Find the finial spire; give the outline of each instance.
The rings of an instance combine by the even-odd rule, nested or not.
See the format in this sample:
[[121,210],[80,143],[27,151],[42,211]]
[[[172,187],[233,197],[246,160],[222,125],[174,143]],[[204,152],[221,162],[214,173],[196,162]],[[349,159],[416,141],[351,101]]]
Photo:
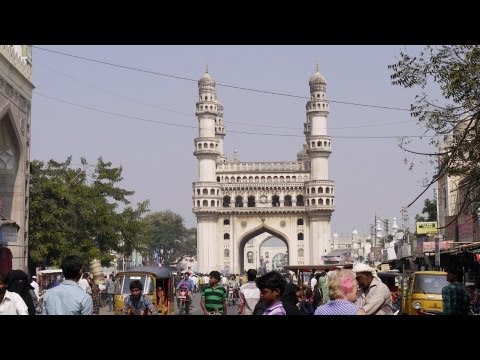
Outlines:
[[316,73],[319,73],[319,65],[317,61],[316,64]]
[[208,63],[206,66],[205,73],[209,74],[208,73]]

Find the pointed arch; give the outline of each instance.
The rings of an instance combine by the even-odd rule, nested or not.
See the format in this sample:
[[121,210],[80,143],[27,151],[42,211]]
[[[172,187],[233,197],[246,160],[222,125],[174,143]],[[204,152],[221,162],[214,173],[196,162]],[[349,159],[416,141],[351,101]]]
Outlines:
[[[249,231],[242,235],[239,239],[237,251],[238,251],[238,254],[244,254],[244,248],[248,241],[257,236],[265,232],[273,236],[278,238],[284,242],[287,248],[287,255],[290,254],[290,249],[288,237],[283,233],[263,223],[257,227]],[[240,262],[239,264],[241,270],[245,269],[245,265],[244,255],[239,257]],[[289,255],[288,255],[287,262],[290,263]],[[269,237],[263,241],[265,241],[272,237]]]
[[9,103],[8,103],[1,109],[0,114],[0,155],[2,158],[2,173],[6,173],[12,175],[17,173],[19,166],[22,161],[23,150],[21,146],[21,141],[22,137],[15,123],[15,119]]

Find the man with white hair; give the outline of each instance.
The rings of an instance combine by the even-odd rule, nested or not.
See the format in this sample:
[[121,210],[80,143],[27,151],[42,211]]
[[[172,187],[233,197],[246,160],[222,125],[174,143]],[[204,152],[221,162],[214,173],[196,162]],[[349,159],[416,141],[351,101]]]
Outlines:
[[391,293],[388,287],[380,280],[376,274],[376,270],[365,264],[361,263],[355,265],[352,270],[356,273],[356,279],[360,288],[357,294],[357,299],[355,303],[369,315],[393,315],[393,311]]

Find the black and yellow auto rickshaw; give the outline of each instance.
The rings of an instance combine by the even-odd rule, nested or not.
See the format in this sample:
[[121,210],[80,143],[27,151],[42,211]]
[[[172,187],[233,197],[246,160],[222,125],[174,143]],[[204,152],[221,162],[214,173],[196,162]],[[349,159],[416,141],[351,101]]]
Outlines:
[[416,271],[411,275],[408,287],[408,292],[406,297],[405,306],[403,309],[403,313],[409,315],[442,314],[443,309],[442,294],[442,289],[449,284],[446,278],[447,273],[440,271]]
[[121,315],[125,299],[130,293],[130,283],[134,280],[140,280],[143,286],[143,294],[149,297],[153,304],[158,309],[158,313],[162,315],[172,315],[174,312],[174,281],[172,272],[168,268],[159,266],[143,266],[133,268],[117,273],[115,280],[114,311],[116,315]]

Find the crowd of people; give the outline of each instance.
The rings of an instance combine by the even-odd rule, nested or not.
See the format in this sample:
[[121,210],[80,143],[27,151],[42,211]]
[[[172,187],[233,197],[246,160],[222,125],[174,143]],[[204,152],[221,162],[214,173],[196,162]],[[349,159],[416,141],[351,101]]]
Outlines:
[[[105,284],[97,284],[89,274],[84,272],[84,262],[79,256],[68,256],[63,259],[61,266],[64,278],[50,281],[45,292],[40,294],[40,288],[36,276],[29,277],[23,270],[13,270],[8,273],[0,273],[0,315],[33,315],[41,313],[47,315],[98,315],[101,307],[107,303],[113,312],[113,297],[115,289],[113,281],[113,275],[106,279]],[[39,299],[42,294],[42,300]]]
[[[243,283],[239,289],[239,305],[237,311],[239,315],[394,315],[391,292],[387,285],[382,282],[376,273],[376,269],[366,264],[356,264],[352,270],[343,269],[313,273],[306,286],[300,286],[293,282],[290,276],[285,276],[273,270],[259,277],[255,269],[249,269],[246,273],[248,281]],[[442,289],[443,315],[468,315],[471,307],[480,309],[480,285],[478,280],[474,287],[465,288],[462,281],[463,271],[451,267],[447,272],[447,280],[450,284]],[[227,314],[227,290],[230,285],[223,286],[221,280],[222,276],[218,271],[212,271],[209,275],[209,281],[201,293],[201,306],[204,314]],[[235,281],[235,276],[230,280]]]
[[[291,277],[272,270],[260,276],[255,269],[250,269],[242,276],[231,275],[229,280],[218,271],[212,271],[208,274],[197,274],[192,277],[189,271],[184,272],[182,279],[178,279],[175,286],[177,290],[185,289],[188,293],[187,306],[190,306],[195,292],[200,292],[200,305],[204,315],[228,315],[228,297],[234,289],[238,305],[234,311],[240,315],[393,315],[392,299],[390,289],[377,277],[375,269],[365,264],[356,264],[352,270],[343,269],[313,273],[305,286],[296,284]],[[88,273],[84,273],[83,260],[77,256],[66,256],[61,263],[64,280],[46,290],[43,296],[43,304],[39,308],[39,286],[34,275],[30,279],[27,274],[20,270],[14,270],[7,273],[0,273],[0,315],[34,315],[41,310],[44,315],[86,315],[99,314],[99,309],[107,303],[112,312],[115,287],[112,274],[106,278],[104,284],[98,285]],[[467,288],[463,285],[463,272],[456,268],[447,269],[447,280],[449,284],[442,289],[443,315],[467,315],[470,309],[480,311],[480,281]],[[123,314],[135,315],[158,314],[157,310],[148,297],[143,294],[143,285],[141,281],[135,280],[130,283],[130,295],[125,298]]]

